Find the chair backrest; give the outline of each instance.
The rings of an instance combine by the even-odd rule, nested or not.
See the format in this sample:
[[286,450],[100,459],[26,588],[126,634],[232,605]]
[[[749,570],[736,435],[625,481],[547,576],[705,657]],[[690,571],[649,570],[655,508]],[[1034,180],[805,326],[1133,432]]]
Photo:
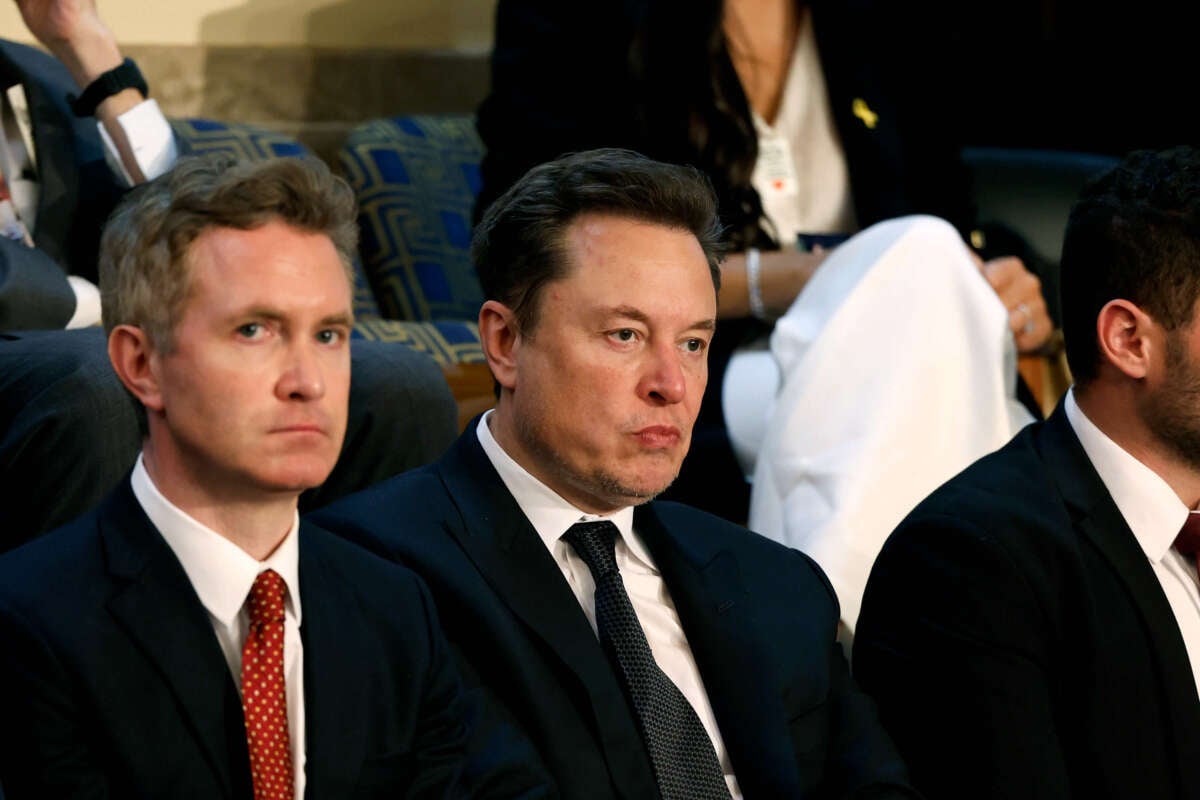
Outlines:
[[[172,119],[170,123],[184,153],[195,154],[222,152],[239,159],[256,160],[290,156],[313,156],[310,150],[297,140],[276,131],[252,124],[224,122],[201,118]],[[380,312],[359,258],[354,263],[353,307],[356,317],[368,319],[380,317]]]
[[963,159],[971,174],[979,221],[983,223],[1002,223],[1024,237],[1048,264],[1057,265],[1060,259],[1063,234],[1070,209],[1086,182],[1117,163],[1115,156],[1078,152],[1012,148],[968,147],[963,150]]
[[384,317],[409,320],[475,320],[483,295],[469,255],[473,208],[480,186],[479,166],[483,151],[471,114],[405,116],[367,121],[353,129],[339,153],[341,167],[359,199],[362,262]]

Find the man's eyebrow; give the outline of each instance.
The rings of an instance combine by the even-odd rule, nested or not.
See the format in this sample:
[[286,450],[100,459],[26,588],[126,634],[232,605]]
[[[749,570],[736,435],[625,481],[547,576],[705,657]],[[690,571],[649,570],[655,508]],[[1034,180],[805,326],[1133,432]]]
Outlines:
[[[613,316],[623,317],[646,324],[650,324],[650,319],[647,314],[634,306],[620,305],[608,309],[607,313]],[[693,329],[706,330],[715,330],[716,322],[715,318],[706,318],[693,323],[686,328],[689,330]]]
[[[229,315],[232,320],[248,317],[276,322],[286,321],[287,315],[280,310],[264,306],[256,306],[235,311]],[[348,312],[339,312],[322,317],[318,324],[322,326],[340,325],[349,327],[353,325],[353,314]]]
[[329,315],[321,319],[320,324],[324,326],[330,326],[337,325],[349,327],[353,326],[353,314],[344,312]]

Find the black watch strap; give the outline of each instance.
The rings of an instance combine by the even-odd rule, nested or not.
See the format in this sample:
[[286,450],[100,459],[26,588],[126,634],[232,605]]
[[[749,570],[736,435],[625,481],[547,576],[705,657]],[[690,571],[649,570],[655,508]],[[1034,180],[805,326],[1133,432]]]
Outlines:
[[78,97],[69,94],[68,98],[73,112],[77,117],[86,117],[93,116],[99,104],[108,98],[128,88],[138,89],[144,96],[149,96],[148,86],[140,70],[132,59],[126,57],[120,65],[103,73],[87,86]]

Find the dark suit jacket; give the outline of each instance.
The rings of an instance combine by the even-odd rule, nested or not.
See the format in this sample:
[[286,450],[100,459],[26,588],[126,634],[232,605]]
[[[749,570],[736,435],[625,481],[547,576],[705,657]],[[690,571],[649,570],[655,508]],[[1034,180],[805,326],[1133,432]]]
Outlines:
[[1030,425],[1002,449],[978,461],[919,505],[888,540],[871,572],[855,637],[853,668],[862,685],[878,699],[883,719],[910,765],[915,784],[931,798],[1137,798],[1141,800],[1200,798],[1200,705],[1189,659],[1170,607],[1145,556],[1091,464],[1060,407],[1047,422]]
[[0,237],[0,330],[64,327],[75,310],[74,296],[65,275],[77,274],[95,283],[98,242],[103,223],[124,189],[106,162],[104,148],[93,118],[75,118],[67,104],[67,94],[79,91],[64,66],[41,50],[0,39],[0,83],[5,87],[18,82],[25,88],[35,143],[39,186],[38,214],[32,233],[36,248]]
[[[0,559],[0,776],[10,800],[28,797],[198,798],[249,798],[251,793],[242,713],[236,689],[207,615],[173,552],[144,515],[126,480],[97,511]],[[300,592],[303,615],[307,798],[466,796],[460,782],[469,728],[460,681],[425,587],[415,576],[305,522],[300,530]],[[506,760],[506,741],[493,737],[483,758],[466,766],[471,779],[492,787],[491,796],[512,797],[521,793],[524,765]]]
[[[651,768],[633,718],[599,642],[555,562],[485,456],[472,424],[439,462],[385,482],[312,514],[314,520],[414,569],[431,586],[441,619],[465,672],[488,689],[533,740],[565,798],[656,798]],[[634,524],[660,568],[690,643],[741,786],[748,798],[905,796],[905,772],[867,700],[851,682],[835,634],[838,612],[835,594],[819,569],[805,556],[684,505],[656,502],[637,508]]]

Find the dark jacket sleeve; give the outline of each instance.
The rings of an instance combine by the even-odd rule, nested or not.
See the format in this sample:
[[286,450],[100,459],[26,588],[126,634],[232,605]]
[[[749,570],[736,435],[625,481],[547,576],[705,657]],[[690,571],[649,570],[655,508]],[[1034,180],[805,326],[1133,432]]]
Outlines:
[[28,247],[18,242],[0,236],[0,330],[45,329],[64,328],[74,312],[76,301],[65,272],[57,263],[40,249]]

